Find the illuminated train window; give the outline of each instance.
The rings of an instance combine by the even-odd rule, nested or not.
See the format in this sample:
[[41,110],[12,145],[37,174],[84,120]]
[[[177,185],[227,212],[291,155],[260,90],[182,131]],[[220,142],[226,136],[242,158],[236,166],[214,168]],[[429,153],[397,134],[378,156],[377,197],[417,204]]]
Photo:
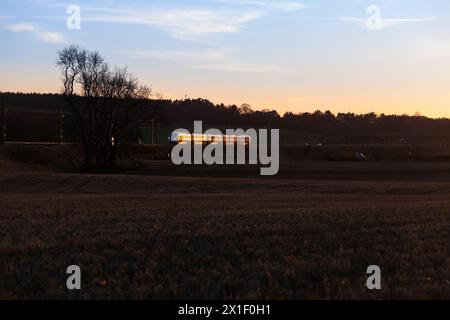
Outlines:
[[249,145],[251,142],[251,137],[244,135],[240,136],[232,135],[212,135],[190,134],[182,133],[174,131],[169,136],[169,143],[172,144],[190,143],[197,144],[202,144],[204,145],[212,143],[235,144],[233,145],[242,144]]

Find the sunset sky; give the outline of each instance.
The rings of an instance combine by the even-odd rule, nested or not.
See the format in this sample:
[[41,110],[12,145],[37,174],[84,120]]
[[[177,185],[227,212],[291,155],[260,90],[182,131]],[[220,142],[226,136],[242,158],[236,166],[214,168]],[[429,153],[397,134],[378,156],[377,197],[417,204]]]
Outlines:
[[[256,109],[275,109],[281,114],[286,111],[301,112],[329,109],[334,112],[413,114],[417,112],[432,117],[450,117],[450,0],[304,0],[224,0],[100,1],[2,0],[0,6],[0,91],[57,92],[61,86],[58,72],[55,66],[56,52],[67,44],[76,43],[83,47],[100,51],[112,65],[127,65],[133,74],[166,97],[174,99],[203,97],[217,103],[236,104],[249,103]],[[81,10],[81,29],[67,27],[68,5],[77,5]],[[376,19],[375,6],[380,9],[381,19]]]

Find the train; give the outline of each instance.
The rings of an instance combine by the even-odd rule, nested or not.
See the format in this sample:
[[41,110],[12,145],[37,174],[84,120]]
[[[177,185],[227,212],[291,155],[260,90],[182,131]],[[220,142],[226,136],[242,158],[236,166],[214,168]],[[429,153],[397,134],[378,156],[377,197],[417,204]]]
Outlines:
[[219,144],[230,145],[230,144],[237,145],[250,145],[251,141],[251,136],[247,135],[218,135],[196,134],[187,133],[176,131],[174,131],[169,134],[168,140],[170,145],[185,144],[197,144],[206,145],[215,143]]

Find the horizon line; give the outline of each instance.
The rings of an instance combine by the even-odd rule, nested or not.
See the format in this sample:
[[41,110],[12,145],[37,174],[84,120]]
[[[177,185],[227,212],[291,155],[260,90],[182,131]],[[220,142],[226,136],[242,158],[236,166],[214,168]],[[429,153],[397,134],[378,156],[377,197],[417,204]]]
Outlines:
[[[356,116],[361,116],[370,114],[374,114],[378,117],[385,116],[409,117],[413,118],[416,117],[420,117],[432,120],[450,120],[450,116],[446,116],[436,117],[425,115],[419,112],[413,115],[405,113],[401,114],[393,113],[387,114],[383,112],[379,113],[374,111],[363,113],[356,113],[351,111],[341,112],[332,111],[332,108],[327,108],[321,109],[317,109],[311,112],[302,112],[286,111],[281,115],[278,110],[269,108],[265,108],[259,109],[252,105],[247,103],[242,103],[241,106],[247,104],[251,106],[253,112],[264,112],[265,110],[274,111],[282,118],[287,114],[299,115],[308,114],[313,114],[318,111],[324,113],[329,112],[335,116],[342,114],[353,114]],[[171,98],[153,99],[149,97],[144,100],[169,101],[173,102],[178,101],[186,101],[205,100],[210,102],[216,106],[222,105],[230,107],[235,105],[238,109],[240,105],[234,104],[227,104],[223,102],[219,103],[206,98],[199,97],[195,98],[187,97],[189,98]],[[1,91],[0,89],[0,98],[4,94],[10,94],[43,95],[62,95],[62,93],[52,92],[43,92],[33,91],[23,92]],[[4,101],[1,99],[3,107]]]

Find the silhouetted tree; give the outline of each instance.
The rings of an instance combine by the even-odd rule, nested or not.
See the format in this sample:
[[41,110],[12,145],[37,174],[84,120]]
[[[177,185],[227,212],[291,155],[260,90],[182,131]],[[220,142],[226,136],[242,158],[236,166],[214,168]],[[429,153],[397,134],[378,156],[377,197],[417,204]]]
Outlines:
[[75,45],[71,45],[58,52],[57,67],[61,70],[63,86],[63,96],[69,111],[73,115],[77,135],[83,145],[85,165],[85,169],[96,169],[100,168],[111,169],[115,166],[117,147],[126,142],[128,138],[137,127],[149,119],[151,115],[145,105],[145,100],[150,96],[150,89],[139,84],[138,80],[131,75],[126,68],[117,68],[113,70],[105,60],[98,52],[85,50]]
[[254,112],[253,111],[251,105],[250,105],[246,103],[242,104],[239,110],[241,114],[245,115],[249,115]]

